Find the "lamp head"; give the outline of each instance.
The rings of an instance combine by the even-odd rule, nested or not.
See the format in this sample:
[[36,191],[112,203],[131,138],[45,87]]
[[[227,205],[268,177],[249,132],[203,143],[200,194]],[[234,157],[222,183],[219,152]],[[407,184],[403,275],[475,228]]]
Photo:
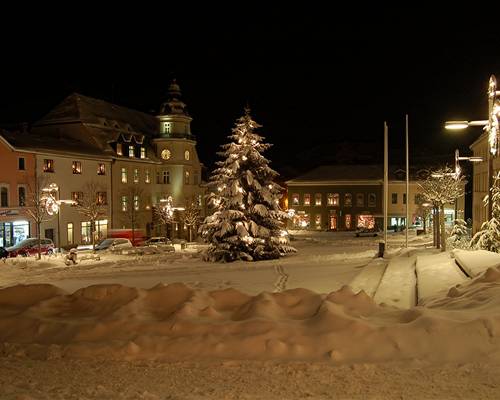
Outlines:
[[461,130],[467,128],[469,125],[469,121],[446,121],[445,124],[445,129],[450,130]]

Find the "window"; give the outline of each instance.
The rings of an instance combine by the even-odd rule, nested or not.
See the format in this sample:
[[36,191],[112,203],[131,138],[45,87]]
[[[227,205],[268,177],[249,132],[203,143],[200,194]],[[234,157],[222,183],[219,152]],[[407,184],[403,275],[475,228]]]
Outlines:
[[185,160],[188,160],[186,161],[190,160],[190,153],[187,149],[184,154]]
[[122,144],[121,143],[117,143],[116,145],[116,149],[117,155],[123,155],[122,146]]
[[190,173],[189,171],[185,171],[185,183],[187,186],[190,182]]
[[318,213],[315,217],[315,224],[317,229],[321,229],[321,215],[319,214]]
[[368,207],[375,207],[376,205],[376,195],[375,193],[371,193],[369,194],[368,195]]
[[44,172],[53,173],[54,171],[54,161],[50,159],[44,159],[44,163],[43,170]]
[[292,205],[299,205],[299,194],[295,193],[293,194],[292,195]]
[[352,205],[352,194],[350,193],[346,193],[344,196],[344,206],[347,207],[351,207]]
[[123,183],[127,183],[127,169],[125,168],[121,168],[121,182]]
[[18,160],[18,170],[25,170],[25,159],[24,157],[20,157]]
[[137,211],[139,210],[139,197],[138,195],[134,195],[133,198],[133,202],[134,210]]
[[145,147],[141,147],[140,150],[140,157],[141,159],[145,159],[146,157],[146,151]]
[[397,193],[392,193],[392,204],[397,204]]
[[195,171],[194,174],[194,185],[197,185],[199,183],[198,178],[199,180],[199,175],[198,171]]
[[128,208],[128,200],[127,196],[121,196],[121,208],[123,212],[126,212]]
[[322,194],[320,193],[316,193],[315,196],[315,205],[317,206],[321,206],[322,198]]
[[164,132],[167,133],[171,133],[171,126],[170,122],[165,122],[164,125]]
[[72,164],[72,173],[75,174],[80,174],[82,173],[81,162],[79,161],[73,161]]
[[72,200],[76,202],[78,204],[80,204],[83,198],[83,192],[71,192],[71,196]]
[[310,194],[304,194],[304,206],[309,206],[310,204]]
[[357,193],[356,196],[356,206],[359,207],[364,207],[364,194],[362,193]]
[[106,205],[107,203],[107,193],[105,192],[97,192],[97,204],[100,205]]
[[146,169],[145,172],[145,183],[150,183],[150,173],[149,169]]
[[134,173],[133,178],[134,183],[139,183],[139,171],[138,169],[134,169]]
[[8,207],[8,188],[4,186],[0,188],[0,207]]
[[67,243],[71,244],[74,243],[74,239],[73,230],[74,230],[73,223],[72,224],[71,222],[67,224]]
[[133,145],[129,145],[129,157],[135,157],[134,147]]
[[[107,237],[108,221],[107,219],[103,220],[99,220],[95,221],[94,232],[94,237],[96,242],[97,242]],[[92,243],[91,222],[89,221],[85,221],[81,223],[81,233],[82,243],[87,244]]]
[[97,173],[99,175],[105,175],[105,165],[104,163],[100,163],[98,164]]
[[406,193],[403,193],[403,204],[406,204]]
[[18,186],[18,203],[20,207],[22,207],[26,205],[26,191],[25,187],[20,186],[19,188]]
[[339,204],[339,194],[337,193],[329,193],[327,196],[327,204],[330,206],[338,206]]
[[165,184],[170,184],[170,175],[169,171],[165,171],[167,170],[163,171],[163,178],[162,183]]
[[345,217],[345,228],[347,229],[351,229],[352,223],[352,219],[350,214],[346,214]]
[[201,207],[202,207],[202,195],[198,195],[198,206]]

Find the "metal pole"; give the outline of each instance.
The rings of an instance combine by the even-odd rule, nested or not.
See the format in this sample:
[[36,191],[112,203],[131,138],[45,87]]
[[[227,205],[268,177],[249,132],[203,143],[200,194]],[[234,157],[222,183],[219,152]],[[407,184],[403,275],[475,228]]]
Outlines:
[[57,216],[58,216],[58,230],[57,228],[58,236],[58,252],[61,253],[61,249],[60,232],[60,216],[62,208],[62,204],[60,201],[60,189],[58,189],[57,194],[58,192],[58,196],[59,204]]
[[386,122],[384,122],[384,187],[383,191],[384,191],[383,197],[384,211],[384,242],[387,247],[387,237],[388,215],[388,126]]
[[409,145],[408,122],[408,114],[406,114],[406,248],[408,248],[408,236],[410,219],[409,216],[409,205],[410,199],[409,194],[409,172],[410,174],[409,167]]

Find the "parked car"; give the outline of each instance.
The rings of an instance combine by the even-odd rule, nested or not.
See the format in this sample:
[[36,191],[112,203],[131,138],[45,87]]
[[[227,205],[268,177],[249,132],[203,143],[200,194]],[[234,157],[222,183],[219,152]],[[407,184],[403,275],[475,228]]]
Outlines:
[[164,251],[175,251],[175,249],[171,240],[165,237],[153,237],[145,241],[144,245],[150,247],[155,247],[160,248]]
[[6,258],[9,257],[9,253],[4,247],[0,247],[0,259]]
[[379,232],[378,229],[374,227],[375,228],[358,227],[355,233],[355,236],[358,237],[366,236],[370,236],[377,237]]
[[[29,238],[24,240],[13,246],[6,248],[9,254],[9,257],[26,256],[34,255],[38,254],[38,238]],[[51,239],[41,239],[40,242],[41,246],[40,248],[41,254],[52,254],[54,251],[54,244]]]
[[132,248],[133,246],[130,240],[129,239],[119,238],[107,238],[109,239],[105,239],[98,244],[95,248],[96,251],[111,250],[123,249],[128,248]]

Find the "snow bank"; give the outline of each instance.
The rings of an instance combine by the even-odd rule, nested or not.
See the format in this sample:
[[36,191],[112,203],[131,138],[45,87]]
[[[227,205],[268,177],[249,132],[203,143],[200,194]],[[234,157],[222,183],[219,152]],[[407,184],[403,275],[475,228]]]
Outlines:
[[0,290],[0,353],[23,355],[39,359],[50,359],[67,357],[124,360],[176,360],[216,358],[235,359],[329,360],[341,363],[417,359],[445,362],[450,361],[472,361],[486,357],[500,360],[500,269],[489,269],[484,275],[465,285],[452,288],[445,296],[428,298],[425,305],[407,310],[378,305],[362,291],[355,295],[348,286],[327,295],[321,295],[306,289],[293,289],[278,293],[264,292],[256,296],[250,296],[233,289],[210,291],[196,290],[180,283],[166,285],[160,284],[147,290],[115,285],[94,285],[68,294],[51,285],[20,285]]
[[455,249],[452,253],[456,260],[466,273],[473,277],[487,270],[488,268],[500,266],[500,254],[484,250],[465,250]]

